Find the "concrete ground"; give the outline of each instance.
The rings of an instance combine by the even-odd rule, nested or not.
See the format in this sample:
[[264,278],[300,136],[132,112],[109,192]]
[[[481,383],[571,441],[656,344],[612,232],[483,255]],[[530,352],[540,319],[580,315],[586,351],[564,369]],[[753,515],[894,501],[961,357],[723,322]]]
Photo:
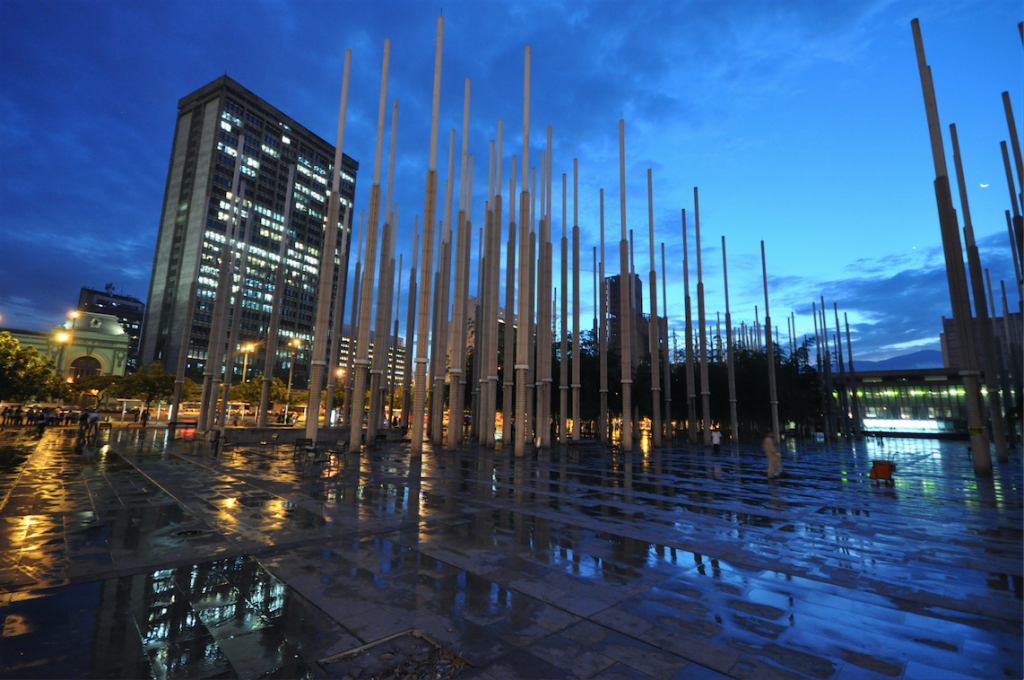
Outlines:
[[[330,459],[328,463],[295,462],[290,449],[240,449],[214,458],[201,446],[167,441],[164,430],[113,430],[78,455],[71,430],[52,430],[36,441],[25,428],[0,432],[0,677],[381,678],[422,639],[400,636],[347,658],[342,653],[413,629],[472,664],[458,678],[1022,678],[1022,473],[1019,455],[988,479],[975,478],[963,444],[891,439],[840,446],[792,446],[784,451],[785,477],[768,482],[764,454],[749,448],[715,454],[687,446],[628,454],[594,447],[533,453],[522,459],[484,450],[430,451],[410,462],[408,445]],[[894,455],[898,463],[894,487],[868,480],[872,459]]]

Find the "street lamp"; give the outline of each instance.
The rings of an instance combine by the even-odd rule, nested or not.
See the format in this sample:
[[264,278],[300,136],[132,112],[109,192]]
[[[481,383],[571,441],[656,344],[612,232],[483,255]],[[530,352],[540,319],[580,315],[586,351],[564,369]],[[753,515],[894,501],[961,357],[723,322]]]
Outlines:
[[290,404],[292,382],[294,365],[297,349],[301,344],[301,340],[298,338],[294,338],[288,343],[291,350],[291,360],[289,368],[289,374],[284,415],[285,425],[288,421],[288,408]]
[[[339,385],[343,385],[344,381],[345,369],[341,367],[336,369],[337,383]],[[335,404],[330,415],[331,421],[332,427],[335,424],[334,413],[344,408],[343,403],[340,407],[336,404],[340,403],[332,400],[332,404]]]
[[242,347],[244,355],[243,370],[242,379],[241,381],[243,385],[246,381],[247,365],[250,352],[251,354],[255,349],[255,344],[249,344]]
[[72,328],[70,333],[61,333],[57,336],[59,341],[68,343],[65,349],[62,376],[62,380],[64,383],[68,382],[68,377],[70,365],[70,357],[73,341],[73,336],[76,326],[78,315],[78,311],[72,311],[70,315],[72,319]]

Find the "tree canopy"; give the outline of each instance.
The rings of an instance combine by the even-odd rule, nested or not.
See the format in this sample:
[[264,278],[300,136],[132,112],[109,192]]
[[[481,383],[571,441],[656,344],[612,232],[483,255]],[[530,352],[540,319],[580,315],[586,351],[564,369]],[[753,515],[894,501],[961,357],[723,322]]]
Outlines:
[[105,392],[112,388],[116,392],[118,383],[123,379],[119,376],[105,375],[92,375],[81,377],[69,384],[71,391],[80,395],[88,394],[95,397],[97,405],[101,402],[104,396]]
[[138,399],[145,402],[147,410],[153,401],[165,400],[172,396],[174,386],[175,376],[166,372],[163,367],[161,362],[157,361],[139,368],[135,373],[125,376],[118,381],[116,387],[116,395],[122,398]]
[[[255,407],[260,404],[263,386],[263,377],[258,377],[247,382],[231,386],[229,395],[232,402],[243,402],[250,406]],[[271,383],[269,398],[270,404],[288,402],[286,386],[281,379],[274,377]]]
[[23,347],[18,340],[12,337],[9,332],[1,332],[0,337],[0,400],[19,402],[31,399],[46,400],[67,396],[68,390],[57,373],[56,365],[53,360],[40,354],[33,346]]

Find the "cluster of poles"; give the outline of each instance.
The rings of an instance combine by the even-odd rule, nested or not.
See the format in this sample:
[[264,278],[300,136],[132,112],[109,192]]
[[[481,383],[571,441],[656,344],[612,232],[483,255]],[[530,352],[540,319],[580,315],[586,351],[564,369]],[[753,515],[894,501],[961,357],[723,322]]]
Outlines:
[[[990,474],[992,469],[988,424],[990,418],[997,459],[1001,463],[1008,462],[1008,439],[1013,436],[1012,425],[1008,429],[1004,411],[1009,411],[1010,391],[1006,371],[1000,375],[998,356],[1001,348],[996,341],[989,305],[994,308],[989,280],[987,301],[986,287],[970,214],[968,196],[955,123],[949,126],[963,222],[970,290],[964,264],[958,217],[953,202],[931,68],[926,61],[922,36],[918,19],[911,22],[923,94],[935,171],[934,185],[954,322],[960,357],[960,374],[963,381],[975,473]],[[1017,181],[1015,185],[1006,141],[1000,142],[1012,212],[1005,212],[1019,294],[1024,293],[1024,280],[1021,275],[1022,225],[1024,206],[1024,164],[1008,92],[1003,92],[1002,97],[1017,173]],[[1015,366],[1018,400],[1020,393],[1020,347],[1018,343],[1006,362]],[[1009,327],[1004,284],[1003,291],[1003,316],[1007,341],[1016,334]],[[980,388],[983,375],[989,404],[987,415]],[[977,336],[971,306],[972,295],[975,307]],[[1024,24],[1018,24],[1018,28],[1024,43]]]
[[[438,132],[444,18],[438,17],[431,127],[422,229],[416,216],[408,285],[406,332],[416,349],[405,356],[400,429],[410,432],[412,454],[420,454],[425,440],[454,450],[464,443],[463,415],[468,402],[472,416],[469,436],[485,448],[497,445],[498,389],[502,389],[504,443],[522,456],[528,446],[546,447],[552,445],[552,346],[557,332],[560,352],[558,435],[561,443],[581,440],[580,290],[579,163],[573,159],[571,232],[568,228],[568,176],[562,174],[560,300],[554,279],[552,226],[554,182],[551,126],[546,129],[546,148],[540,155],[540,182],[530,162],[530,47],[525,47],[522,157],[512,155],[508,183],[508,215],[504,215],[502,119],[490,144],[483,226],[478,229],[474,375],[468,374],[469,285],[473,240],[472,199],[473,154],[468,153],[470,79],[465,80],[462,127],[458,208],[455,212],[455,129],[451,130],[443,204],[439,207]],[[373,175],[368,209],[362,214],[352,295],[351,328],[347,367],[337,364],[348,284],[347,267],[352,230],[352,206],[341,207],[340,184],[351,53],[346,50],[333,177],[320,268],[321,283],[313,340],[305,437],[315,442],[320,428],[321,392],[326,386],[325,413],[332,413],[336,381],[343,377],[345,400],[339,425],[348,427],[350,451],[375,440],[388,403],[397,397],[396,368],[387,351],[370,352],[370,336],[397,342],[403,262],[395,259],[398,205],[392,202],[398,100],[393,100],[387,184],[382,198],[381,176],[390,47],[385,40]],[[659,447],[673,429],[668,337],[661,337],[668,315],[659,317],[652,172],[647,170],[648,203],[650,328],[648,347],[641,347],[636,321],[633,234],[626,224],[625,123],[619,120],[619,178],[620,210],[618,334],[621,353],[621,448],[631,451],[640,426],[631,391],[634,371],[643,353],[651,355],[652,444]],[[234,366],[242,294],[232,295],[233,281],[244,282],[247,240],[229,235],[222,250],[198,428],[207,431],[217,422],[218,393],[223,390],[219,419],[222,424],[233,372],[218,369]],[[709,360],[715,354],[705,307],[698,190],[695,186],[693,210],[697,275],[696,329],[692,321],[686,210],[680,211],[684,251],[686,416],[688,441],[711,444]],[[831,355],[836,357],[841,385],[855,386],[849,324],[845,316],[849,379],[844,367],[838,307],[830,350],[824,298],[812,307],[826,435],[861,434],[856,388],[837,390],[833,384]],[[760,242],[766,318],[734,328],[729,302],[725,236],[721,236],[731,436],[738,432],[734,355],[738,349],[766,352],[773,431],[778,438],[779,420],[772,321],[770,316],[765,248]],[[604,227],[604,189],[600,190],[600,258],[594,246],[595,329],[600,357],[598,439],[610,443],[608,352],[609,318]],[[287,249],[283,237],[268,335],[259,426],[266,425]],[[971,333],[959,331],[967,392],[979,390]],[[191,315],[186,316],[173,407],[177,411],[191,331]],[[969,258],[977,259],[961,180]],[[975,292],[985,342],[991,335],[982,297]],[[665,247],[661,242],[662,313],[666,308]],[[796,352],[796,318],[787,318],[790,352]],[[1020,153],[1007,98],[1004,94],[1019,174]],[[1020,240],[1019,211],[1010,177],[1016,225],[1015,264]],[[961,324],[958,289],[949,275],[955,318]],[[922,72],[931,129],[935,100]],[[973,438],[979,417],[978,402],[968,401]],[[506,244],[504,297],[501,301],[501,240]],[[240,190],[233,195],[232,215],[237,224]],[[943,220],[943,239],[958,238],[954,218],[952,236]],[[506,312],[503,337],[499,339],[499,309]],[[914,29],[922,64],[923,52],[915,19]],[[695,387],[700,370],[700,415]],[[330,283],[337,270],[333,308]],[[444,429],[446,384],[448,427]],[[505,348],[499,372],[499,343]],[[723,359],[720,331],[717,358]],[[284,219],[290,216],[291,190]]]

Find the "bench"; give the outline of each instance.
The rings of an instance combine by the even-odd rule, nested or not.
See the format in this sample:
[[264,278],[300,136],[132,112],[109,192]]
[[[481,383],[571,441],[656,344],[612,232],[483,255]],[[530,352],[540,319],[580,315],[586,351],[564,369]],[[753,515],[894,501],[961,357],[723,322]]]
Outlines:
[[312,439],[308,438],[299,438],[294,442],[293,457],[293,461],[299,458],[300,454],[305,453],[314,448],[313,445]]
[[269,446],[273,448],[274,452],[276,453],[278,449],[280,436],[279,433],[274,433],[267,439],[259,442],[260,447],[265,447]]
[[325,445],[324,453],[328,454],[342,454],[347,453],[348,449],[349,441],[340,439],[332,446]]

